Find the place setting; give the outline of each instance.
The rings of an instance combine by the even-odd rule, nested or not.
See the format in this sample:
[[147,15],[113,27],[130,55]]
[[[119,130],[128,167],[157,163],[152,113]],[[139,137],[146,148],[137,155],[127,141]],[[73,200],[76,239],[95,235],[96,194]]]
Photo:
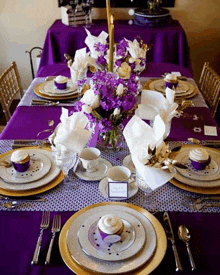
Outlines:
[[[61,171],[55,164],[50,149],[42,149],[36,146],[37,147],[27,147],[15,150],[9,151],[5,153],[0,156],[0,169],[1,173],[0,184],[0,193],[3,195],[15,197],[25,196],[29,196],[41,193],[49,190],[59,184],[63,180],[63,176]],[[7,163],[9,165],[3,165],[3,163]]]
[[108,202],[91,205],[82,209],[72,216],[65,224],[60,232],[59,245],[61,256],[68,267],[74,272],[78,274],[89,274],[93,273],[108,274],[120,274],[135,271],[135,274],[149,273],[155,269],[162,260],[165,254],[167,246],[167,239],[163,228],[159,221],[154,216],[144,209],[140,207],[131,204],[115,202]]
[[34,89],[35,94],[41,97],[42,98],[52,100],[66,100],[76,98],[81,95],[88,89],[88,85],[82,85],[82,87],[78,87],[76,83],[73,83],[72,79],[70,79],[61,75],[60,75],[55,78],[56,79],[50,80],[48,80],[38,84],[36,86]]
[[176,74],[172,73],[168,74],[166,74],[164,78],[158,79],[151,81],[148,85],[149,89],[152,90],[160,92],[165,95],[165,91],[167,87],[175,90],[175,98],[176,100],[180,100],[182,98],[187,99],[195,96],[198,92],[195,85],[191,82],[186,80],[180,80]]
[[219,151],[213,148],[208,147],[200,145],[192,145],[183,145],[178,152],[173,152],[170,156],[174,156],[176,160],[180,162],[188,168],[186,169],[180,169],[176,168],[177,172],[173,179],[169,182],[182,189],[193,192],[203,194],[220,194],[220,155]]

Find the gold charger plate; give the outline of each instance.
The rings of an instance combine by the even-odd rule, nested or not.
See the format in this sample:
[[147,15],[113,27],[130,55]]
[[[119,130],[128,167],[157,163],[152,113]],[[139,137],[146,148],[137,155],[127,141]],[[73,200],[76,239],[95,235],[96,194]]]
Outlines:
[[[154,228],[156,233],[157,243],[154,255],[152,257],[147,263],[147,264],[139,268],[135,271],[132,271],[132,275],[145,275],[151,273],[161,262],[165,255],[167,247],[167,240],[165,232],[160,222],[150,213],[144,209],[138,206],[132,204],[117,202],[104,202],[102,203],[94,204],[86,207],[81,210],[77,212],[72,216],[69,219],[64,225],[60,233],[59,240],[59,247],[61,255],[63,260],[70,270],[74,272],[78,275],[91,275],[99,273],[89,271],[84,268],[75,262],[72,258],[69,252],[67,245],[66,238],[68,230],[73,221],[81,214],[89,209],[100,206],[107,205],[120,205],[131,208],[139,212],[148,218],[148,219],[152,224]],[[125,274],[130,274],[130,272],[129,272]]]
[[[77,98],[78,97],[78,93],[76,93],[72,95],[59,96],[55,96],[43,94],[40,92],[42,85],[46,82],[42,82],[42,83],[37,84],[34,89],[34,93],[38,96],[42,98],[54,100],[59,100],[70,99]],[[88,84],[85,84],[83,88],[81,94],[80,92],[80,96],[84,94],[86,90],[90,89]]]
[[[47,191],[53,188],[59,184],[61,183],[64,178],[64,176],[62,172],[60,172],[58,176],[53,180],[49,183],[41,187],[30,190],[21,191],[7,190],[0,188],[0,193],[1,195],[18,197],[23,196],[29,196],[39,194]],[[11,153],[16,150],[10,150],[0,155],[3,157]],[[29,147],[21,148],[25,150],[30,149],[35,149],[40,147],[38,146],[31,146],[33,147]],[[49,148],[48,148],[42,148],[48,151],[52,150]]]
[[[215,194],[220,194],[220,187],[209,187],[211,188],[205,187],[199,187],[191,186],[181,182],[174,178],[173,177],[170,181],[170,183],[179,188],[183,190],[195,193],[202,194],[214,195]],[[182,146],[183,148],[186,147],[201,147],[201,145],[187,145],[187,144]],[[172,152],[170,156],[171,158],[175,158],[176,154],[178,154],[178,152]],[[213,147],[212,150],[215,150]],[[218,151],[217,149],[216,151]]]
[[[198,89],[194,83],[188,82],[190,84],[194,86],[194,91],[191,93],[187,95],[176,96],[175,99],[175,101],[178,101],[182,99],[186,99],[191,98],[198,94]],[[142,85],[143,89],[150,90],[150,84],[155,81],[158,81],[158,79],[154,80],[156,79],[147,81]],[[163,92],[162,94],[164,94]]]

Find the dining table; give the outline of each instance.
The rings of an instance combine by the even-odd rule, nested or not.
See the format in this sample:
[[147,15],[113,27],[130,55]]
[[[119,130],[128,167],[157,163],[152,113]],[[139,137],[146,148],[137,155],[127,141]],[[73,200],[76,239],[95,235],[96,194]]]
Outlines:
[[[150,27],[133,25],[129,25],[127,20],[115,20],[114,24],[115,28],[114,32],[115,42],[117,43],[124,37],[133,41],[135,38],[140,37],[144,43],[151,47],[150,51],[147,52],[147,62],[156,64],[165,63],[170,63],[188,68],[192,72],[192,68],[190,56],[190,51],[187,38],[185,31],[178,20],[173,20],[168,24],[160,26]],[[62,23],[61,20],[56,20],[48,29],[46,35],[41,55],[41,58],[39,68],[48,65],[64,62],[64,53],[68,54],[74,58],[75,51],[86,46],[84,41],[87,36],[84,25],[72,26],[68,26]],[[106,20],[94,20],[88,31],[94,36],[98,36],[103,30],[108,34],[108,29]]]
[[[76,173],[72,170],[69,182],[64,182],[62,172],[53,180],[45,185],[36,188],[14,189],[3,188],[5,182],[1,179],[0,195],[19,201],[15,209],[7,209],[3,207],[4,199],[0,199],[0,217],[1,221],[0,234],[0,266],[1,274],[49,274],[53,275],[66,274],[98,274],[90,270],[89,265],[97,261],[82,251],[77,251],[82,259],[89,258],[90,262],[82,262],[78,264],[67,248],[66,239],[71,229],[70,227],[74,220],[87,210],[91,210],[97,207],[125,207],[146,215],[156,229],[156,250],[149,260],[138,268],[124,273],[119,272],[115,274],[138,274],[171,275],[177,272],[171,243],[166,236],[163,220],[163,215],[165,211],[169,213],[173,229],[176,245],[182,266],[181,274],[210,274],[215,275],[219,273],[218,260],[220,256],[219,246],[220,242],[219,228],[220,224],[220,209],[218,204],[196,210],[189,207],[188,197],[220,196],[220,186],[205,188],[192,186],[177,180],[171,180],[151,193],[151,199],[155,202],[151,205],[146,204],[146,195],[141,189],[137,189],[128,199],[111,200],[101,188],[101,180],[91,180],[91,178],[82,178],[80,172]],[[63,108],[67,108],[70,115],[73,111],[73,105],[79,99],[75,98],[68,102],[61,101],[54,106],[47,104],[32,106],[32,99],[42,99],[36,92],[36,87],[40,84],[46,82],[46,77],[53,77],[59,75],[70,77],[70,71],[65,63],[61,62],[56,64],[48,64],[39,68],[38,72],[0,136],[0,156],[6,156],[11,153],[17,140],[22,140],[21,145],[26,150],[37,148],[50,152],[42,144],[54,130],[60,121],[60,117]],[[194,106],[187,108],[172,119],[171,131],[165,142],[172,148],[179,146],[192,146],[187,138],[199,139],[202,145],[210,144],[217,147],[220,136],[220,131],[195,82],[189,68],[174,64],[166,63],[158,64],[148,63],[146,70],[140,78],[142,86],[147,88],[150,82],[160,79],[163,73],[172,71],[180,72],[194,88],[195,93],[189,100],[193,101]],[[124,139],[119,151],[101,150],[101,158],[114,166],[125,165],[125,159],[131,153]],[[38,264],[32,265],[31,263],[39,234],[42,211],[50,211],[50,227],[44,231]],[[192,271],[185,243],[178,236],[178,227],[183,224],[187,226],[191,235],[190,246],[196,266],[196,270]],[[46,257],[51,237],[52,218],[56,215],[61,215],[61,232],[57,232],[52,252],[50,264],[45,264]],[[88,146],[101,148],[98,142],[98,129],[95,130]],[[43,202],[24,201],[32,196],[39,196],[47,200]],[[206,132],[204,126],[210,126],[216,130],[215,134]],[[108,267],[108,274],[114,274],[110,271],[115,262],[105,262]],[[124,266],[129,263],[132,267],[132,258],[124,260]],[[218,148],[206,147],[213,151],[218,155]],[[48,121],[53,121],[52,126]]]

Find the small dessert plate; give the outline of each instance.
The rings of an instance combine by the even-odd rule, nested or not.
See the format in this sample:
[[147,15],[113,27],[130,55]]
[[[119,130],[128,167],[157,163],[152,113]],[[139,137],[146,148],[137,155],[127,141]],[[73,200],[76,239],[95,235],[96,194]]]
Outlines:
[[[51,162],[50,158],[45,155],[40,153],[30,152],[30,167],[24,172],[17,172],[13,166],[9,167],[5,167],[1,166],[0,168],[1,174],[1,178],[5,181],[9,183],[29,183],[40,179],[46,175],[49,171],[51,167]],[[7,157],[3,159],[10,162],[10,159],[11,155],[7,155]]]
[[132,173],[136,173],[136,169],[132,161],[131,156],[132,155],[127,155],[123,160],[123,166],[127,167]]
[[124,224],[124,229],[121,235],[121,240],[118,242],[112,244],[108,244],[103,241],[98,230],[97,225],[102,213],[98,213],[89,218],[83,223],[79,229],[78,234],[79,243],[82,247],[82,249],[87,255],[92,256],[100,260],[111,261],[119,261],[127,259],[135,255],[141,250],[145,243],[145,230],[141,222],[134,216],[124,212],[116,211],[112,214],[118,215]]
[[[106,177],[100,181],[99,186],[99,190],[105,198],[108,198],[108,178]],[[136,181],[135,180],[129,183],[128,192],[128,199],[134,196],[138,191],[138,186]],[[121,200],[125,200],[125,198],[111,198],[111,200],[117,200],[115,201]]]
[[112,165],[108,160],[101,158],[100,160],[100,164],[97,169],[97,171],[93,172],[89,172],[83,168],[83,167],[80,161],[76,169],[75,174],[81,179],[87,181],[98,181],[102,179],[107,176],[107,172],[110,167],[112,167]]

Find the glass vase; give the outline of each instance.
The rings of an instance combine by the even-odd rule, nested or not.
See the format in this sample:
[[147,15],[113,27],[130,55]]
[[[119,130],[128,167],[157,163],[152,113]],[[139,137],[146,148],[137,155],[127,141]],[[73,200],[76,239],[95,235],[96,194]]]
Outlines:
[[107,151],[119,151],[121,148],[123,139],[123,135],[122,132],[123,128],[120,124],[118,127],[113,128],[113,129],[108,131],[105,133],[99,133],[99,144],[102,150]]

